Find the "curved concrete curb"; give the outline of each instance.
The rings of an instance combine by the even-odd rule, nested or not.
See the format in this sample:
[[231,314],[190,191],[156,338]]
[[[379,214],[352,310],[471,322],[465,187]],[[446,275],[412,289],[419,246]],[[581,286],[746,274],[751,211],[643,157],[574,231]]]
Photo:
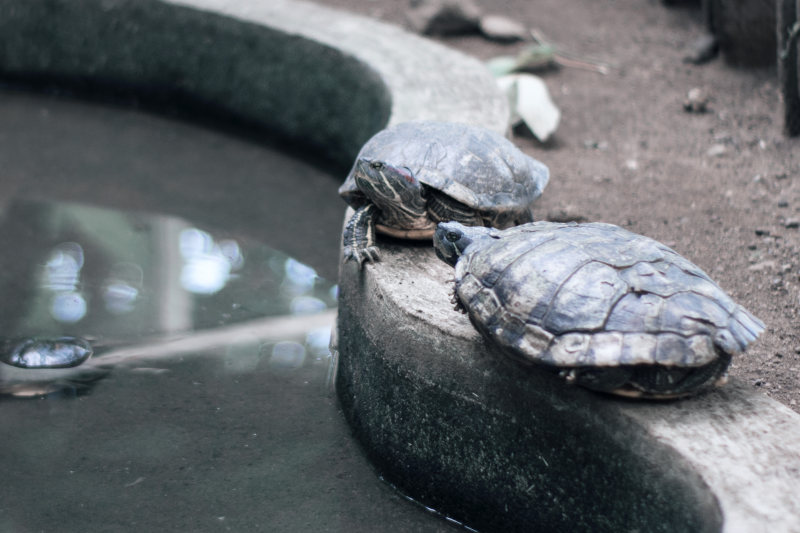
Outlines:
[[265,2],[237,0],[0,0],[0,35],[4,36],[0,53],[0,73],[4,79],[51,79],[85,88],[102,87],[164,99],[191,100],[194,104],[222,111],[318,149],[343,163],[350,163],[363,142],[388,123],[424,118],[455,119],[477,123],[502,132],[506,126],[508,113],[506,100],[497,94],[493,79],[476,60],[373,20],[294,0],[272,0]]
[[290,0],[271,0],[267,2],[250,2],[239,0],[171,0],[171,2],[204,9],[209,8],[226,15],[276,28],[290,35],[296,35],[320,43],[362,62],[377,73],[391,95],[391,109],[390,124],[411,120],[423,119],[460,121],[479,124],[502,133],[507,131],[509,113],[506,99],[498,93],[494,80],[479,61],[409,33],[397,27],[364,17],[332,10],[318,5]]
[[751,532],[800,531],[800,416],[781,404],[737,384],[692,399],[661,403],[625,401],[568,386],[549,372],[512,363],[483,340],[465,316],[453,310],[449,302],[453,272],[426,247],[383,242],[382,261],[359,272],[353,263],[343,265],[340,283],[338,393],[352,426],[385,476],[424,503],[483,531],[706,531]]

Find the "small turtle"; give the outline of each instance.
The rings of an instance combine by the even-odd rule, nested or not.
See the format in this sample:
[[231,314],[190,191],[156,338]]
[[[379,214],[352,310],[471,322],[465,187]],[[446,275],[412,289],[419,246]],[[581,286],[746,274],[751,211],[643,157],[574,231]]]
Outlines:
[[570,382],[596,390],[633,397],[670,398],[685,396],[708,387],[723,384],[732,355],[742,352],[764,330],[764,324],[728,296],[701,269],[665,245],[610,224],[536,222],[501,231],[489,228],[470,228],[454,222],[438,224],[433,244],[440,259],[455,267],[455,301],[482,334],[518,360],[551,366]]
[[339,191],[344,200],[357,211],[346,224],[343,239],[345,259],[355,259],[361,265],[365,261],[377,261],[378,253],[375,243],[375,229],[392,236],[413,239],[431,239],[437,222],[455,220],[471,226],[491,226],[501,228],[532,221],[531,204],[541,194],[549,179],[548,169],[545,165],[523,153],[504,137],[484,128],[462,124],[423,121],[402,123],[378,133],[363,146],[352,169]]

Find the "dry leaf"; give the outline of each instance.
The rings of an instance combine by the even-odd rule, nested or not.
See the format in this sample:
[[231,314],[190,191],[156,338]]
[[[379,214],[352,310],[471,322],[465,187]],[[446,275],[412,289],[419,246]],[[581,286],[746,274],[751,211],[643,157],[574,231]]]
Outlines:
[[507,94],[511,111],[511,122],[514,126],[522,121],[541,142],[546,142],[556,130],[560,120],[560,111],[555,105],[544,82],[537,76],[529,74],[512,74],[497,79],[498,85]]

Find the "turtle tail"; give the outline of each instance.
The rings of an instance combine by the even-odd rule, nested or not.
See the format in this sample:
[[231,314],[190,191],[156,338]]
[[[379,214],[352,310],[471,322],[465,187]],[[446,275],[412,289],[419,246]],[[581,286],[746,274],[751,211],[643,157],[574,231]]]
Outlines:
[[750,343],[754,342],[757,338],[765,329],[765,324],[741,306],[733,315],[729,328],[743,351]]
[[732,313],[731,318],[727,327],[719,329],[715,332],[713,340],[715,345],[721,350],[729,354],[735,354],[743,352],[749,344],[756,340],[759,335],[764,331],[765,327],[764,323],[741,306],[737,306],[737,309]]

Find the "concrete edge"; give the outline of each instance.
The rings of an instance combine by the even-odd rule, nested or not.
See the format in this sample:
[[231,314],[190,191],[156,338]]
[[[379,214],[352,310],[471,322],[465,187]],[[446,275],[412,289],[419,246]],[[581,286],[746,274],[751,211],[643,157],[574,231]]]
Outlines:
[[351,424],[386,477],[425,503],[475,527],[488,530],[653,531],[800,532],[800,503],[795,496],[800,488],[800,415],[739,383],[686,400],[667,402],[640,402],[618,399],[569,386],[549,372],[510,362],[475,331],[466,317],[450,308],[452,271],[425,246],[404,246],[388,241],[381,243],[383,261],[358,271],[353,264],[343,264],[340,282],[338,394]]
[[494,79],[482,63],[475,59],[394,26],[369,18],[336,10],[315,4],[296,0],[271,0],[267,2],[249,2],[238,0],[167,0],[172,3],[210,10],[236,18],[277,28],[291,35],[298,35],[341,51],[346,55],[354,57],[377,72],[391,94],[392,106],[389,124],[412,120],[436,120],[464,122],[478,124],[503,134],[507,133],[509,116],[508,101],[498,91]]
[[[174,101],[189,101],[202,110],[220,110],[285,138],[307,144],[344,164],[350,164],[361,145],[373,134],[388,124],[417,119],[447,119],[478,123],[501,132],[507,127],[508,103],[497,91],[493,79],[480,62],[386,24],[300,1],[274,0],[265,3],[234,0],[0,0],[0,33],[5,37],[0,52],[0,77],[9,80],[53,80],[83,89],[99,87]],[[425,83],[418,82],[423,71]]]

